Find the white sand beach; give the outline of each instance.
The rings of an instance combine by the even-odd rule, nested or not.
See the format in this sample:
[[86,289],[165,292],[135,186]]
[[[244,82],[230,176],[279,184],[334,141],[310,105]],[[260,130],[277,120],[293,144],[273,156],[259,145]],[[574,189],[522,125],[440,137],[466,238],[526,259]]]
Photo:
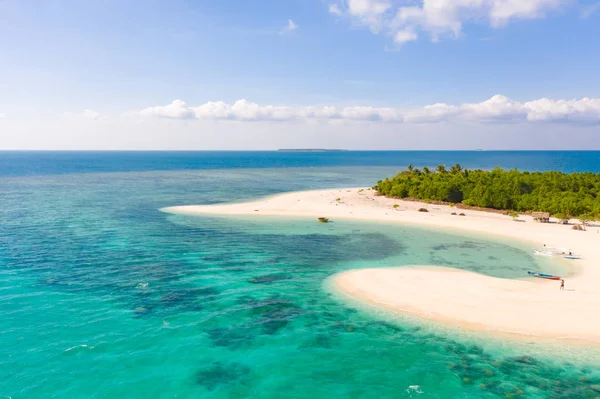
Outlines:
[[[566,291],[559,291],[560,282],[529,278],[519,280],[501,279],[447,267],[423,266],[353,270],[334,275],[333,282],[335,287],[353,298],[370,304],[468,329],[518,336],[532,336],[600,345],[600,234],[597,227],[588,227],[587,231],[574,231],[570,225],[536,223],[528,216],[518,217],[523,222],[515,222],[511,217],[495,213],[457,209],[444,205],[428,205],[376,196],[372,190],[353,188],[287,193],[253,202],[223,205],[170,207],[161,210],[170,213],[185,214],[258,215],[343,219],[356,219],[402,223],[463,230],[491,235],[500,235],[527,242],[540,247],[545,244],[551,247],[569,248],[582,259],[569,262],[576,270],[566,281]],[[422,207],[428,208],[428,212],[417,212]],[[451,215],[453,211],[467,216]]]

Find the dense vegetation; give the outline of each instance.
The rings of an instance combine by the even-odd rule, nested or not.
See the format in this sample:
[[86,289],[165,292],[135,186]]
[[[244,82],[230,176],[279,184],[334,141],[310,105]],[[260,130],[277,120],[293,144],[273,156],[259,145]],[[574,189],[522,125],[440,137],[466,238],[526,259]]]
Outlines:
[[407,170],[401,172],[391,179],[380,181],[374,188],[382,194],[397,198],[410,198],[429,201],[441,201],[453,203],[461,203],[466,205],[518,212],[529,212],[534,211],[547,212],[560,219],[576,217],[583,221],[590,220],[600,220],[600,174],[587,173],[535,172],[522,172],[515,170],[505,170],[498,168],[488,171],[463,169],[458,163],[449,169],[440,164],[434,172],[425,167],[421,170],[409,166]]

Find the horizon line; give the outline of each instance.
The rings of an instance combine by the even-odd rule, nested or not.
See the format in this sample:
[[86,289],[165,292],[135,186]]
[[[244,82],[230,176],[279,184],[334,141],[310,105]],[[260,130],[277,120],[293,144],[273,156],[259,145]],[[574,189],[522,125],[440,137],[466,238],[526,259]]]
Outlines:
[[150,150],[138,149],[0,149],[0,153],[15,152],[112,152],[179,152],[183,153],[202,152],[235,152],[239,153],[246,152],[263,152],[284,153],[295,152],[299,153],[303,152],[310,153],[336,153],[359,152],[600,152],[600,148],[596,149],[494,149],[399,149],[327,149],[317,148],[313,149],[303,148],[299,149],[289,148],[283,149],[259,149],[247,150],[225,149],[198,150],[178,149],[154,149]]

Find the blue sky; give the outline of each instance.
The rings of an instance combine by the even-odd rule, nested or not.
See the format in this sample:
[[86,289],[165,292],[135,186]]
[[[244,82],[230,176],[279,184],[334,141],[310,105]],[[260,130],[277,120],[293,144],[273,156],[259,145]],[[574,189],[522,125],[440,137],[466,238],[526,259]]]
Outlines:
[[[531,0],[374,0],[134,1],[0,0],[0,148],[134,149],[248,149],[296,145],[368,148],[403,148],[408,141],[416,148],[467,148],[475,140],[478,147],[518,148],[531,140],[533,146],[542,138],[558,145],[567,133],[573,148],[600,148],[600,29],[600,3],[595,1]],[[401,139],[417,134],[436,139],[421,142]],[[445,104],[432,115],[426,105]],[[198,107],[209,102],[223,102],[207,109]],[[241,99],[249,100],[232,110],[231,106]],[[186,104],[164,107],[179,99]],[[481,104],[496,95],[496,101]],[[286,107],[274,111],[269,106]],[[504,140],[491,139],[504,134]]]

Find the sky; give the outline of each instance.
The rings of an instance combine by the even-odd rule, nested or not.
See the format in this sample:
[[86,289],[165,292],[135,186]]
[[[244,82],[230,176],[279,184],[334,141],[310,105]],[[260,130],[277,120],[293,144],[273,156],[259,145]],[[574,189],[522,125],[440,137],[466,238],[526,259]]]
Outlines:
[[600,0],[115,0],[0,0],[0,150],[249,150],[287,148],[341,148],[358,150],[547,149],[600,149]]

